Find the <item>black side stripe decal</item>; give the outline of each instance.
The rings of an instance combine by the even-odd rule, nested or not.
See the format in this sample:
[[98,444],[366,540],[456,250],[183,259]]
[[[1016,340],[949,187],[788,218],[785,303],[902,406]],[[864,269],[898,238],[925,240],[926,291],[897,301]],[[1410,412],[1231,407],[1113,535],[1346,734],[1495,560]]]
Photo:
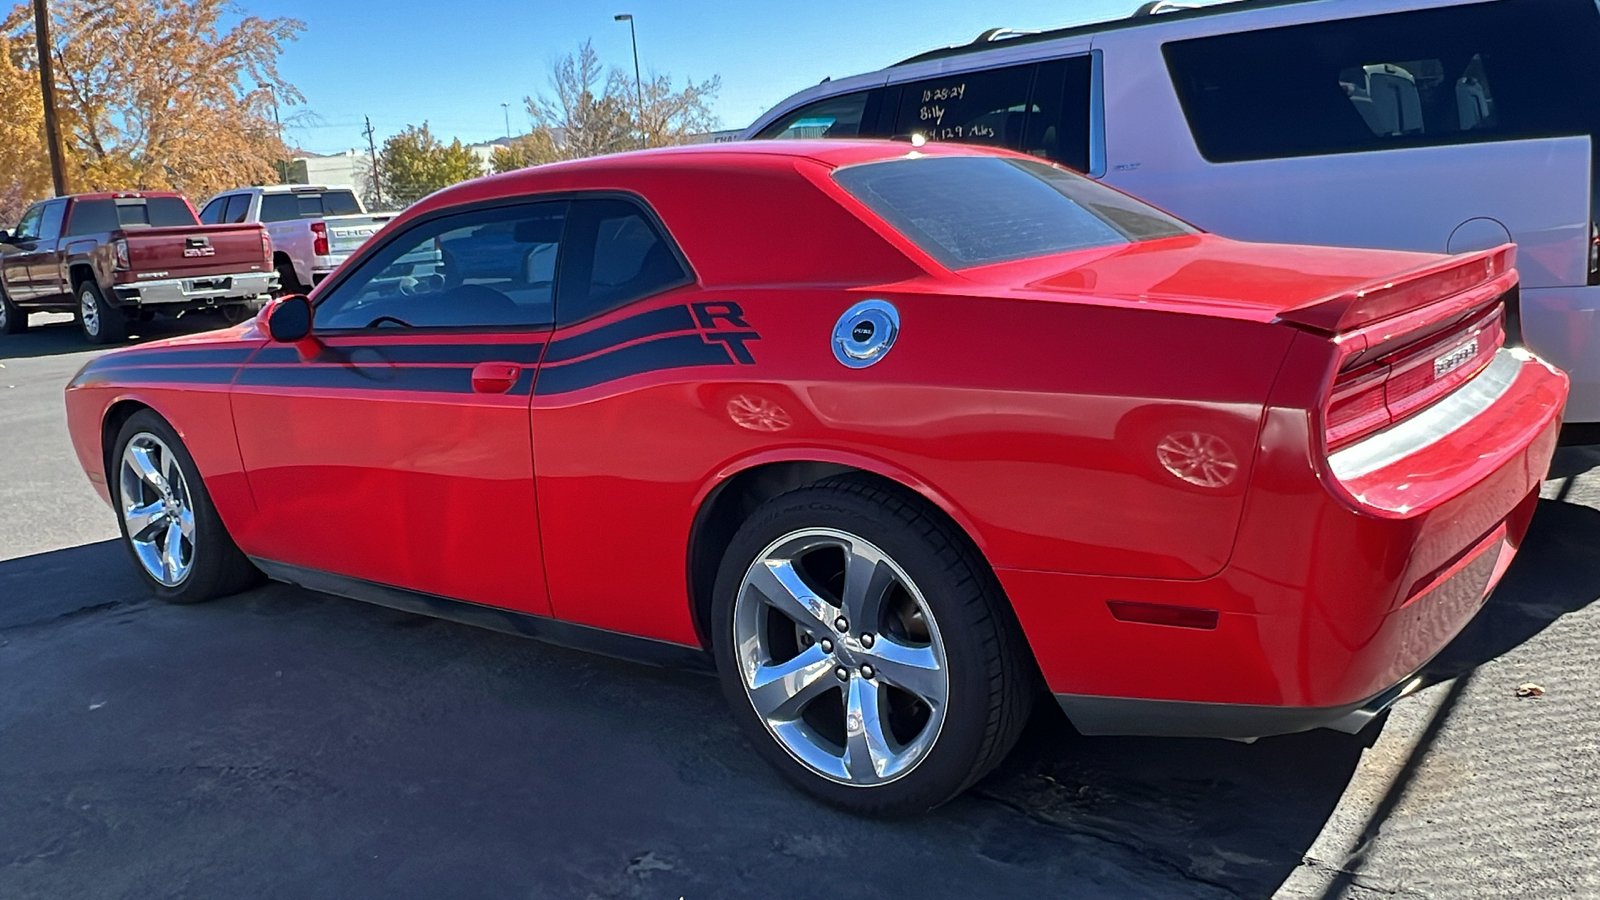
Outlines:
[[[530,367],[538,363],[544,343],[535,343],[378,344],[329,347],[325,357],[311,362],[337,362],[342,355],[360,354],[364,361],[385,364],[421,364],[474,365],[484,362],[511,362]],[[298,351],[294,346],[273,345],[264,348],[252,361],[251,365],[303,365]]]
[[85,371],[90,372],[106,369],[124,369],[134,367],[191,365],[217,365],[222,366],[243,364],[253,349],[250,345],[242,347],[189,349],[168,348],[152,350],[130,349],[106,354],[93,361]]
[[238,370],[236,366],[142,366],[107,366],[86,370],[74,381],[75,385],[98,385],[115,383],[121,385],[160,384],[229,385]]
[[549,364],[560,363],[645,338],[670,333],[696,330],[696,321],[688,306],[670,306],[650,311],[577,335],[553,341],[545,355],[545,362]]
[[552,395],[575,391],[607,382],[647,372],[695,366],[719,366],[736,364],[726,344],[709,342],[698,333],[666,337],[626,346],[608,353],[559,366],[547,366],[541,370],[535,388],[536,395]]

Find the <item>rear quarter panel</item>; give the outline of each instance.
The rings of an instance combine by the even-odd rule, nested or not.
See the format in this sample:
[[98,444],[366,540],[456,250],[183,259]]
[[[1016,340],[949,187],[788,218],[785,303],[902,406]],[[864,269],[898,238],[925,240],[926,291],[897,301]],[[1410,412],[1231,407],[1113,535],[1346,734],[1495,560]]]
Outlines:
[[[755,464],[783,460],[823,460],[877,472],[919,491],[953,515],[996,567],[1186,579],[1201,579],[1224,568],[1230,554],[1265,401],[1293,333],[1270,325],[1117,308],[903,290],[686,289],[557,333],[551,353],[566,339],[666,306],[699,303],[732,304],[758,338],[746,342],[753,362],[678,369],[613,366],[605,382],[565,390],[548,355],[533,400],[535,459],[552,603],[561,618],[687,643],[697,640],[689,617],[685,551],[697,506],[722,480]],[[851,305],[870,296],[890,300],[899,309],[903,328],[892,352],[870,369],[849,370],[834,359],[830,342],[835,323]],[[1163,437],[1183,429],[1207,431],[1228,443],[1239,465],[1226,485],[1199,488],[1162,469],[1154,450]]]

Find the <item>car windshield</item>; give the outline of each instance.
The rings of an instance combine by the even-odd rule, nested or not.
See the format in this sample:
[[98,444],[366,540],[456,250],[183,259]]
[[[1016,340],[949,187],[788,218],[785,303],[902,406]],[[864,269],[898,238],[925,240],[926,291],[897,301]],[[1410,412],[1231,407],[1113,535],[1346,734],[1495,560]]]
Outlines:
[[1124,244],[1195,233],[1193,227],[1119,192],[1064,169],[1031,160],[991,157],[911,157],[844,167],[833,173],[837,183],[947,268],[958,269],[1110,245]]

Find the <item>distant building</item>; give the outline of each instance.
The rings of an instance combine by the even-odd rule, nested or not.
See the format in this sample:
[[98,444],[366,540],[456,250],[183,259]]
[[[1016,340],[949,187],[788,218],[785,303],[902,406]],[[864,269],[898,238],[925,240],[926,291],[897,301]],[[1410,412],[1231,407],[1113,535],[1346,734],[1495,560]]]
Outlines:
[[743,129],[734,129],[685,136],[685,144],[724,143],[737,141],[739,136],[743,133]]
[[352,148],[341,153],[326,155],[313,154],[297,158],[291,162],[288,172],[290,183],[330,185],[345,185],[364,187],[371,183],[371,160],[367,153]]

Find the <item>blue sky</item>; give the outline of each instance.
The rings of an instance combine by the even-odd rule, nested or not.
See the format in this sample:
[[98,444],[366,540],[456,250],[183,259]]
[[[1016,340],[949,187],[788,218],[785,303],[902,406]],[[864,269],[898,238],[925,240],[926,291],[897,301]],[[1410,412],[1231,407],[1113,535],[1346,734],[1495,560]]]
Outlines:
[[469,142],[493,139],[506,133],[501,103],[509,103],[513,134],[527,130],[522,97],[547,90],[550,62],[590,37],[603,62],[632,69],[627,23],[613,22],[615,12],[635,14],[642,68],[672,74],[676,84],[720,74],[724,86],[714,107],[725,128],[744,127],[768,106],[826,76],[840,77],[879,68],[929,48],[965,42],[991,26],[1035,30],[1118,17],[1138,6],[1138,0],[918,0],[605,0],[445,3],[410,0],[240,0],[244,12],[265,17],[287,16],[304,20],[308,30],[281,58],[281,73],[304,93],[315,124],[290,129],[287,139],[311,151],[330,153],[364,144],[362,117],[370,114],[379,141],[407,125],[429,121],[436,134]]

